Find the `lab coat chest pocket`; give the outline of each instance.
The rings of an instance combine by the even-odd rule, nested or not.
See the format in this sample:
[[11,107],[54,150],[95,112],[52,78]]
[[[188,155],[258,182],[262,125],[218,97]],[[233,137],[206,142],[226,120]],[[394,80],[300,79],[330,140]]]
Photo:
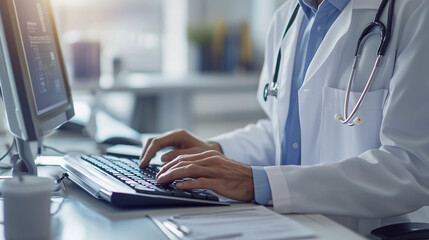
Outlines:
[[[339,89],[324,87],[323,92],[323,99],[321,129],[320,161],[335,162],[359,155],[365,151],[370,149],[379,148],[381,144],[380,141],[380,127],[382,119],[383,106],[387,95],[387,90],[379,90],[368,92],[355,117],[360,116],[363,120],[362,124],[354,126],[350,126],[338,122],[333,118],[336,113],[343,114],[344,102],[346,91]],[[356,103],[361,93],[359,92],[350,92],[349,113]]]

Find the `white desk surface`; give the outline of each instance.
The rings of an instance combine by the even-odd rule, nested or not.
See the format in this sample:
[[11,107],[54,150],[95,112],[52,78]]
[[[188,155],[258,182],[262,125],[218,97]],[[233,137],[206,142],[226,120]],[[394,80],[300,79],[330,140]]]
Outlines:
[[[144,239],[169,240],[145,215],[149,214],[153,215],[167,213],[175,214],[184,212],[193,213],[204,211],[205,207],[134,209],[120,209],[113,207],[107,203],[94,198],[81,189],[75,184],[66,179],[66,199],[60,212],[52,218],[52,240],[60,239],[63,240],[78,240],[95,239],[110,240],[125,239],[129,240],[138,239]],[[329,219],[319,214],[298,214],[288,216],[305,225],[314,231],[318,237],[310,239],[325,240],[341,239],[356,240],[360,240],[364,238]],[[85,145],[89,148],[94,147],[82,138],[78,142],[76,136],[66,140],[55,135],[47,141],[47,145],[54,145],[64,151],[71,150],[77,150],[78,145]],[[58,167],[39,167],[39,175],[48,175],[53,171],[57,171]],[[250,203],[243,204],[234,204],[230,206],[221,208],[232,209],[250,205]],[[0,232],[3,232],[3,225],[0,225]],[[4,239],[3,234],[0,234],[0,239]],[[70,139],[75,139],[72,143]],[[59,147],[62,144],[63,148]]]
[[[52,240],[91,240],[95,239],[110,240],[126,239],[131,240],[137,239],[164,240],[169,240],[145,215],[149,214],[153,215],[167,213],[175,214],[184,212],[191,213],[204,212],[205,207],[142,209],[120,209],[112,207],[108,203],[95,199],[81,189],[75,184],[68,181],[66,184],[67,196],[60,212],[52,218]],[[304,215],[287,215],[311,229],[316,233],[317,237],[309,239],[322,240],[345,239],[352,240],[358,240],[365,239],[327,218],[319,214],[308,214]],[[228,207],[219,207],[221,208],[232,209],[252,205],[251,204],[235,204]],[[0,225],[0,231],[3,232],[3,225]],[[1,234],[0,239],[4,239],[3,233]]]

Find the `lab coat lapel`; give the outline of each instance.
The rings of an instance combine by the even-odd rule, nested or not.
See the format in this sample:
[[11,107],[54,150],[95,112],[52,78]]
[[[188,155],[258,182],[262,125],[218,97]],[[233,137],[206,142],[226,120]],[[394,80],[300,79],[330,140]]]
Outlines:
[[343,11],[338,17],[329,30],[316,53],[309,66],[304,80],[303,87],[309,82],[309,80],[316,76],[318,71],[324,63],[328,61],[328,57],[331,56],[334,51],[339,49],[338,47],[341,40],[350,28],[351,22],[353,16],[354,10],[361,9],[377,9],[381,1],[382,0],[351,0],[351,2],[347,5]]

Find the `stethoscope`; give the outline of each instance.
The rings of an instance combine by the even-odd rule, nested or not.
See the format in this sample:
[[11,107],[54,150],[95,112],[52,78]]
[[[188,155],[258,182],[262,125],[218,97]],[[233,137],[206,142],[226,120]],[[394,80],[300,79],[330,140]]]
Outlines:
[[[344,114],[337,113],[334,117],[338,122],[352,126],[361,124],[364,120],[360,117],[356,117],[352,120],[358,110],[364,99],[374,78],[378,66],[382,57],[383,57],[390,42],[392,24],[394,7],[395,0],[391,0],[391,3],[389,7],[387,27],[379,20],[389,0],[383,0],[379,7],[374,19],[363,31],[357,43],[354,59],[351,72],[346,91],[346,94],[344,102]],[[379,28],[381,41],[377,52],[377,56],[369,78],[356,104],[349,115],[348,113],[348,106],[352,82],[354,78],[361,53],[363,44],[365,41],[367,36],[371,33],[374,28]],[[278,52],[274,75],[271,85],[268,83],[264,87],[263,98],[266,102],[269,96],[273,96],[277,98],[279,85],[278,84],[278,78],[279,68],[281,61],[281,46]],[[283,41],[289,29],[295,20],[299,9],[299,5],[298,3],[289,21],[281,41]]]

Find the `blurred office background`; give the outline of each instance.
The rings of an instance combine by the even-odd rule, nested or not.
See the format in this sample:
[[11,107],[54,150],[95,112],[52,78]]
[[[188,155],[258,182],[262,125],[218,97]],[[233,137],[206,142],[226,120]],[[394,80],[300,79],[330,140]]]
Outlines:
[[83,101],[107,112],[140,132],[162,132],[178,128],[187,129],[202,137],[208,137],[240,127],[266,117],[256,101],[256,92],[259,73],[263,63],[264,41],[270,20],[276,8],[282,4],[285,0],[90,0],[52,0],[59,29],[64,55],[68,69],[75,101]]

